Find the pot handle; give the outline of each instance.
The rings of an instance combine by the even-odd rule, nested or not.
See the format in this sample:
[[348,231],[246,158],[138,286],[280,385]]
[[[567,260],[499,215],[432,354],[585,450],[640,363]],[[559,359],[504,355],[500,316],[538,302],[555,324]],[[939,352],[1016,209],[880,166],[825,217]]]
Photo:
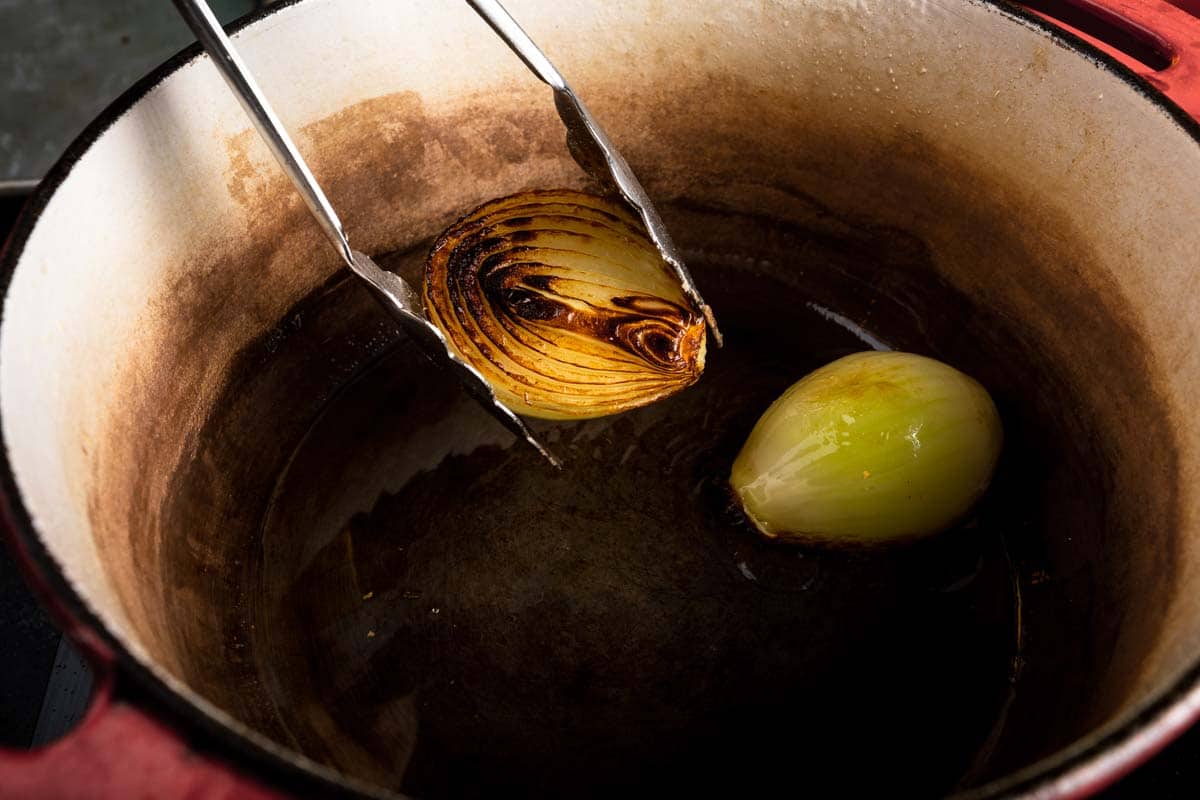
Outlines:
[[35,750],[0,749],[0,800],[23,800],[34,797],[49,800],[123,800],[136,797],[185,797],[197,800],[285,800],[284,796],[268,790],[220,761],[198,751],[162,721],[136,705],[113,696],[118,673],[116,659],[111,649],[68,611],[51,590],[23,543],[0,513],[0,527],[6,527],[11,550],[33,590],[90,665],[95,676],[88,710],[82,720],[62,738]]
[[[1018,2],[1016,4],[1083,39],[1120,62],[1164,94],[1195,120],[1200,121],[1200,17],[1200,0],[1059,0],[1055,2]],[[1160,69],[1156,69],[1113,45],[1055,16],[1054,6],[1068,6],[1128,35],[1160,54],[1168,63]],[[1195,15],[1183,8],[1193,9]]]
[[236,797],[251,800],[283,800],[283,796],[268,790],[217,761],[196,753],[179,735],[135,705],[113,698],[114,671],[111,659],[102,666],[93,658],[89,659],[98,673],[89,709],[79,725],[56,742],[32,751],[0,750],[0,800],[17,800],[36,797],[51,800],[121,800],[134,797],[187,797],[196,800],[229,800]]

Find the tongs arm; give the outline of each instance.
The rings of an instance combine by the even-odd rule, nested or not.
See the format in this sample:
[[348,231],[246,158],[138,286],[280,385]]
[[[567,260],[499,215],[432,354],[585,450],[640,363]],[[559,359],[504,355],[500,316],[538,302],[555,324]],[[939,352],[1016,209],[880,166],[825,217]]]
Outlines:
[[433,361],[449,367],[472,396],[490,413],[511,431],[534,447],[556,468],[561,464],[535,437],[521,418],[499,400],[483,376],[451,350],[442,332],[424,317],[418,296],[402,278],[379,267],[366,255],[352,249],[342,224],[331,204],[205,0],[174,0],[176,6],[249,116],[256,129],[296,189],[347,267],[366,282],[382,305]]
[[639,215],[653,242],[681,285],[685,295],[703,316],[717,346],[721,346],[723,341],[712,310],[704,301],[653,203],[627,163],[602,128],[542,50],[538,47],[498,0],[467,0],[468,4],[475,10],[534,74],[553,89],[557,111],[567,130],[568,145],[574,158],[587,173],[610,189],[615,189]]

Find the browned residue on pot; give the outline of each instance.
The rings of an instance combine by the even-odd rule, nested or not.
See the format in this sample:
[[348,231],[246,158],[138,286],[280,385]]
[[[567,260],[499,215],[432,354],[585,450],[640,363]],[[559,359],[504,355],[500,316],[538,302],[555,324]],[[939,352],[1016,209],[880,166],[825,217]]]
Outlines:
[[1048,49],[1049,45],[1041,44],[1035,47],[1026,68],[1036,76],[1040,76],[1045,75],[1049,68]]
[[[195,457],[195,433],[228,375],[228,359],[256,334],[272,329],[292,304],[336,275],[340,264],[319,229],[250,129],[227,141],[229,194],[242,206],[238,230],[219,231],[174,271],[148,316],[139,346],[128,354],[105,440],[98,444],[89,504],[102,556],[109,561],[114,585],[134,626],[155,656],[178,674],[240,670],[247,682],[242,699],[220,698],[241,708],[252,723],[269,724],[269,705],[256,697],[245,631],[232,629],[225,599],[234,596],[243,574],[229,563],[230,548],[252,548],[245,509],[265,501],[272,479],[266,465],[280,463],[306,423],[273,417],[269,409],[254,409],[254,416],[269,435],[240,475],[202,470],[194,477],[193,496],[204,514],[186,513],[173,528],[178,499],[170,494],[171,476]],[[505,181],[518,190],[548,179],[567,186],[577,179],[561,151],[561,136],[551,108],[518,90],[499,113],[482,114],[479,97],[446,113],[431,112],[410,92],[365,101],[301,130],[297,139],[357,247],[376,252],[402,248],[433,233],[471,203],[482,201],[488,181]],[[368,349],[394,336],[391,324],[385,321],[359,346]],[[362,352],[346,353],[344,380],[361,362]],[[434,176],[444,176],[452,191],[433,193]]]
[[[848,289],[837,311],[866,326],[988,340],[989,332],[955,309],[923,314],[918,281],[881,284],[867,257],[925,264],[912,253],[930,252],[930,281],[943,281],[991,312],[1056,369],[1047,373],[997,357],[972,372],[990,387],[999,381],[1049,415],[1036,423],[1085,440],[1095,460],[1091,474],[1047,472],[1048,511],[1036,537],[1017,543],[1021,564],[1054,576],[1026,593],[1028,660],[1008,723],[1019,735],[1002,742],[1000,754],[1015,763],[1043,753],[1117,707],[1140,668],[1137,657],[1156,636],[1172,580],[1175,453],[1155,382],[1163,368],[1148,355],[1143,323],[1122,298],[1084,230],[1049,195],[1025,192],[1008,176],[1013,165],[971,158],[914,127],[860,128],[806,98],[712,74],[685,78],[667,95],[652,81],[632,95],[617,83],[589,82],[589,103],[674,223],[670,203],[698,201],[800,226],[840,255],[815,267],[841,271]],[[395,339],[390,322],[369,314],[366,294],[337,284],[337,259],[251,133],[229,141],[228,190],[242,208],[235,230],[222,232],[172,274],[124,366],[110,425],[98,447],[90,506],[94,529],[132,622],[153,655],[219,705],[284,742],[291,742],[263,688],[258,665],[278,655],[256,652],[243,605],[247,565],[256,557],[258,525],[280,467],[328,398]],[[302,130],[299,140],[358,248],[378,254],[423,241],[484,199],[538,186],[584,185],[562,145],[562,133],[542,86],[529,86],[432,109],[408,93],[368,100]],[[341,291],[363,327],[324,339],[342,320],[286,315],[302,298]],[[780,256],[762,269],[789,273],[808,269],[803,245],[765,235],[753,245]],[[319,756],[352,768],[368,756],[335,746]],[[738,229],[730,229],[728,250],[707,253],[711,259],[739,258]],[[877,295],[895,300],[888,318],[875,318]],[[290,362],[298,341],[320,356]],[[1105,524],[1082,530],[1073,520],[1095,515]],[[685,225],[673,231],[685,249],[694,238]],[[1074,678],[1094,674],[1086,698]],[[882,236],[893,249],[864,246]],[[1097,491],[1079,493],[1082,478]]]

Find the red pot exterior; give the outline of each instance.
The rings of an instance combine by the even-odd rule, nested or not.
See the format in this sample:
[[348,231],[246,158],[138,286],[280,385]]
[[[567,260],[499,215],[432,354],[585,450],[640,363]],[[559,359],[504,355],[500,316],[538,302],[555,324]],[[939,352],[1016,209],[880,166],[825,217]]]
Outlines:
[[34,797],[58,800],[77,798],[140,798],[185,797],[197,800],[223,800],[230,797],[248,800],[270,800],[283,797],[240,773],[227,764],[196,753],[182,737],[140,709],[126,703],[113,701],[111,696],[112,672],[101,680],[88,715],[70,735],[41,750],[27,753],[9,752],[0,755],[0,772],[4,775],[0,798],[15,800]]
[[70,640],[87,659],[95,675],[88,714],[68,735],[50,745],[31,751],[0,750],[0,800],[95,798],[99,800],[176,797],[209,800],[240,798],[247,800],[279,800],[285,796],[270,790],[228,763],[199,752],[184,736],[147,711],[113,696],[118,673],[116,657],[109,648],[69,611],[44,576],[38,564],[18,534],[7,498],[0,494],[0,516],[11,552],[26,576],[26,580]]
[[1200,120],[1200,46],[1196,36],[1200,23],[1195,14],[1200,14],[1200,3],[1195,0],[1173,0],[1169,3],[1162,0],[1064,0],[1069,4],[1110,25],[1126,32],[1167,58],[1170,63],[1163,70],[1154,70],[1130,55],[1091,35],[1036,9],[1029,9],[1044,19],[1084,40],[1117,60],[1167,96],[1192,117]]
[[[88,715],[69,735],[50,745],[34,751],[0,751],[0,800],[28,798],[118,800],[133,798],[185,797],[197,800],[245,799],[264,800],[286,797],[247,775],[245,769],[198,750],[185,736],[147,710],[113,697],[119,667],[113,653],[60,599],[22,539],[7,498],[0,494],[0,511],[12,551],[32,587],[71,640],[86,656],[97,676]],[[1148,44],[1170,61],[1164,69],[1156,70],[1105,42],[1032,8],[1027,10],[1112,57],[1168,97],[1186,113],[1200,122],[1200,19],[1181,8],[1191,6],[1200,14],[1200,0],[1087,0],[1063,0]],[[1078,769],[1072,780],[1053,784],[1037,792],[1037,797],[1078,798],[1098,793],[1155,755],[1200,717],[1199,704],[1180,714],[1166,714],[1131,738],[1131,746],[1118,754],[1106,750]]]

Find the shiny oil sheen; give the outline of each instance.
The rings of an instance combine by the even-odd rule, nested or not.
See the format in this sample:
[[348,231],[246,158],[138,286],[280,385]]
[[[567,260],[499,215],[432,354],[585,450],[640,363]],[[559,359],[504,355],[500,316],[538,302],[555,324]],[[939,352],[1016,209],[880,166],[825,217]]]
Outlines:
[[[262,528],[262,552],[253,566],[253,650],[272,655],[259,674],[284,734],[307,754],[418,796],[606,796],[652,792],[761,792],[787,785],[882,791],[896,780],[925,793],[943,792],[985,770],[1012,700],[1019,661],[1019,597],[1005,536],[1025,519],[1004,497],[985,502],[960,530],[923,545],[877,556],[815,551],[765,540],[738,511],[725,483],[734,457],[762,410],[798,377],[844,354],[887,342],[823,305],[803,287],[799,270],[781,279],[756,255],[698,248],[689,262],[720,314],[727,341],[694,387],[650,406],[598,421],[538,423],[538,432],[567,462],[561,473],[548,469],[530,449],[517,444],[409,347],[380,347],[376,363],[330,401],[278,479]],[[356,306],[340,283],[295,311],[310,326]],[[750,245],[771,232],[762,220],[738,219]],[[391,259],[401,273],[418,268],[422,251]]]
[[[170,721],[241,754],[247,727],[276,743],[271,760],[297,778],[411,787],[427,796],[521,783],[520,796],[552,794],[578,764],[568,796],[616,785],[635,795],[671,785],[742,796],[773,778],[810,796],[909,796],[952,785],[973,799],[1101,784],[1164,742],[1197,710],[1200,548],[1200,350],[1195,349],[1195,188],[1200,182],[1196,131],[1172,109],[1063,39],[991,2],[900,4],[886,2],[558,4],[530,0],[520,15],[571,75],[651,192],[717,313],[771,321],[774,342],[789,342],[765,367],[812,368],[821,344],[785,332],[826,327],[954,364],[989,387],[1010,443],[977,517],[952,534],[995,531],[1010,557],[972,563],[1010,566],[1011,592],[985,593],[969,569],[932,602],[973,593],[1011,611],[1011,649],[994,656],[921,607],[886,608],[895,581],[867,581],[862,560],[814,558],[841,589],[792,597],[808,637],[798,649],[790,625],[770,624],[747,638],[755,652],[717,670],[693,637],[652,649],[630,620],[691,619],[750,629],[766,612],[713,591],[661,590],[695,573],[639,562],[599,587],[572,572],[550,591],[536,561],[518,571],[508,547],[486,553],[504,589],[449,579],[468,573],[457,549],[430,556],[402,537],[430,529],[445,548],[579,517],[545,512],[550,488],[601,495],[620,481],[641,515],[675,475],[583,470],[565,487],[516,473],[444,473],[508,442],[455,412],[371,298],[335,276],[336,258],[212,71],[185,53],[132,90],[78,140],[43,186],[6,249],[0,380],[9,508],[43,575],[86,609],[89,632],[126,647],[118,671],[171,703]],[[503,46],[473,48],[481,22],[453,3],[292,2],[238,34],[247,58],[279,76],[271,93],[361,249],[377,257],[414,246],[484,200],[533,186],[582,186],[547,93]],[[403,611],[408,571],[391,546],[444,573],[449,594],[479,617],[481,634],[415,636]],[[527,481],[522,504],[488,520],[466,518],[479,486]],[[574,644],[581,677],[566,695],[521,693],[566,669],[545,656]],[[614,756],[615,731],[639,731],[660,773]],[[509,597],[525,582],[571,602],[522,615]],[[678,514],[612,546],[663,542],[677,554]],[[871,565],[907,577],[938,560],[894,551]],[[490,698],[491,714],[441,714],[436,697]],[[608,707],[618,722],[579,736],[561,718],[577,705],[599,726]],[[438,505],[382,504],[428,478]],[[698,685],[701,700],[656,711],[647,698]],[[374,407],[351,400],[354,382],[394,390]],[[655,590],[639,617],[616,611],[640,584]],[[672,433],[711,446],[701,415]],[[638,521],[632,514],[595,504],[586,520]],[[953,705],[960,688],[980,699],[995,684],[1003,702]],[[795,670],[756,669],[782,652],[803,660]],[[709,595],[726,604],[729,622],[697,612]],[[371,541],[360,524],[384,517],[391,535]],[[720,742],[705,748],[704,724],[713,708]],[[939,687],[924,675],[956,654]],[[977,631],[980,603],[955,605]],[[746,565],[765,596],[764,559]],[[617,670],[626,640],[641,662]],[[625,677],[600,684],[582,668]],[[370,370],[401,368],[392,385]]]

